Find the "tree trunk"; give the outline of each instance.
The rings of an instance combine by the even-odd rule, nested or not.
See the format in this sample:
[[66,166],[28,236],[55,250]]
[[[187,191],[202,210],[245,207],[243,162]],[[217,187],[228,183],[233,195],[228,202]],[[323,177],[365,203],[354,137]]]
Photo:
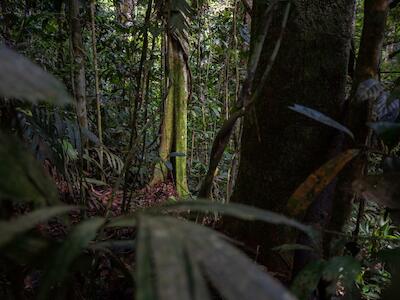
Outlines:
[[162,161],[156,165],[151,185],[164,180],[168,171],[166,165],[170,158],[170,153],[175,152],[179,153],[174,158],[174,177],[177,191],[179,196],[183,197],[188,195],[186,164],[187,144],[187,104],[190,93],[190,76],[187,64],[187,58],[179,41],[171,35],[168,35],[168,68],[170,84],[164,108],[164,116],[162,128],[159,154]]
[[[96,23],[96,0],[91,0],[90,3],[91,26],[92,44],[93,65],[95,81],[95,87],[96,105],[97,125],[97,129],[99,141],[102,147],[103,147],[103,130],[102,125],[101,110],[100,87],[99,70],[98,66],[97,51]],[[103,148],[101,147],[99,161],[101,169],[103,169]],[[102,173],[102,179],[104,176]]]
[[74,65],[74,88],[78,121],[81,128],[88,129],[88,120],[87,114],[86,93],[85,68],[85,56],[84,47],[82,39],[82,30],[80,16],[81,3],[80,0],[71,0],[70,5],[70,26],[72,45],[72,49]]
[[116,16],[119,23],[125,26],[131,26],[134,19],[134,15],[137,4],[137,0],[114,0],[114,4],[116,11]]
[[[366,0],[364,4],[364,21],[358,56],[353,84],[353,94],[359,85],[362,81],[372,78],[377,79],[384,36],[390,0]],[[338,183],[337,196],[335,200],[332,219],[330,226],[332,230],[341,230],[351,211],[351,204],[354,197],[351,187],[353,181],[365,172],[366,164],[366,157],[360,157],[352,162]],[[356,101],[352,94],[348,102],[348,109],[346,119],[346,125],[356,134],[356,145],[369,145],[370,130],[365,124],[372,121],[371,109],[371,105],[368,101],[362,102]],[[346,147],[348,148],[352,146],[350,140]]]
[[177,40],[170,38],[169,41],[169,69],[174,100],[175,101],[174,110],[175,125],[174,129],[175,141],[175,152],[180,153],[175,158],[175,182],[177,190],[179,196],[188,196],[187,175],[186,169],[187,159],[187,107],[190,90],[190,77],[187,63],[187,59],[180,44]]
[[[283,213],[290,195],[303,180],[326,160],[333,131],[319,123],[307,119],[289,110],[287,106],[296,103],[311,107],[335,118],[339,116],[342,103],[345,99],[345,87],[350,46],[353,5],[352,1],[344,0],[318,2],[307,0],[294,0],[290,17],[283,38],[281,47],[268,81],[255,101],[255,113],[245,115],[241,149],[241,158],[238,177],[232,201],[252,205],[276,212]],[[281,228],[255,223],[245,223],[237,227],[235,231],[240,237],[249,242],[257,236],[262,236],[255,241],[259,260],[273,271],[284,273],[290,269],[291,261],[287,261],[269,248],[288,242]],[[274,20],[269,32],[269,39],[264,45],[253,85],[253,91],[257,87],[273,53],[274,45],[279,38],[284,3],[274,12]],[[265,1],[259,0],[253,2],[252,36],[256,36],[262,21],[261,17],[266,7]],[[254,51],[254,41],[252,40],[251,51]]]
[[[166,52],[168,71],[169,85],[167,95],[164,106],[164,116],[162,128],[159,153],[161,161],[156,164],[150,185],[164,181],[168,172],[167,165],[173,166],[173,175],[175,182],[177,192],[180,197],[186,197],[189,193],[187,182],[187,173],[186,169],[187,161],[187,107],[191,92],[191,76],[188,64],[188,50],[189,46],[188,41],[187,30],[180,30],[174,27],[169,23],[174,14],[181,14],[176,10],[173,2],[167,2],[168,7],[168,11],[166,23],[168,28],[166,46]],[[176,152],[175,156],[171,157],[171,152]]]

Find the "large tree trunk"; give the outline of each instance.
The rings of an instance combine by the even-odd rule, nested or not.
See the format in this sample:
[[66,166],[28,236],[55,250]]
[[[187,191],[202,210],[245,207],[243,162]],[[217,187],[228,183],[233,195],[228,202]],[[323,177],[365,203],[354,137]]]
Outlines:
[[[353,1],[343,0],[328,1],[294,0],[291,13],[278,55],[268,81],[255,103],[255,113],[245,115],[241,149],[241,158],[238,177],[232,201],[252,205],[277,212],[283,213],[290,195],[306,177],[326,160],[332,136],[332,130],[318,123],[307,119],[289,110],[288,106],[294,103],[309,106],[335,118],[339,116],[342,104],[345,99],[345,86],[350,45],[353,8]],[[284,272],[290,269],[290,263],[268,249],[274,246],[287,242],[287,234],[282,234],[282,229],[257,223],[247,223],[238,227],[239,236],[247,241],[256,239],[259,260],[273,271]],[[255,89],[269,62],[275,43],[279,37],[284,3],[275,13],[273,23],[269,33],[269,37],[264,46],[253,86]],[[256,36],[262,22],[261,18],[265,9],[265,1],[259,0],[253,2],[252,36]]]
[[82,39],[82,28],[81,24],[80,15],[81,4],[80,0],[71,0],[70,5],[70,19],[72,47],[74,66],[74,90],[76,102],[76,107],[79,125],[83,128],[88,129],[88,123],[86,99],[86,92],[85,69],[85,56],[84,47]]
[[[166,21],[167,29],[166,53],[169,85],[167,95],[164,106],[164,114],[159,151],[161,162],[156,164],[150,185],[153,185],[166,179],[166,175],[168,171],[166,166],[170,160],[173,162],[173,170],[172,174],[174,178],[177,192],[180,197],[186,197],[189,193],[187,182],[187,173],[186,169],[187,161],[187,107],[191,92],[191,76],[188,64],[188,57],[189,47],[187,30],[181,30],[174,27],[170,22],[176,16],[181,22],[185,22],[178,11],[174,2],[168,1],[166,3],[168,12]],[[171,152],[176,152],[175,156],[171,157]]]
[[170,152],[178,152],[174,159],[174,177],[177,191],[179,196],[183,197],[188,195],[186,164],[187,144],[187,104],[190,94],[190,76],[187,61],[187,57],[179,41],[171,35],[168,35],[168,68],[170,84],[164,108],[164,116],[161,135],[160,148],[160,157],[163,161],[156,165],[152,181],[152,184],[165,180],[168,171],[165,164],[170,158]]

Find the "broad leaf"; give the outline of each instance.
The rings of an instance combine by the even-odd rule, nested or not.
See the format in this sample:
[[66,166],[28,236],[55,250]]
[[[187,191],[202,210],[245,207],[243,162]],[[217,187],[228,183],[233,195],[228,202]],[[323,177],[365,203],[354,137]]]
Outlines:
[[205,274],[209,279],[214,287],[216,287],[221,295],[228,300],[257,299],[275,300],[288,299],[295,299],[287,289],[277,280],[264,271],[245,255],[226,241],[223,237],[207,228],[192,224],[188,224],[189,226],[185,228],[189,251],[203,268]]
[[376,122],[374,123],[368,123],[367,125],[374,130],[374,131],[384,142],[387,146],[392,147],[396,145],[400,140],[400,124],[398,123],[386,122]]
[[316,261],[309,264],[297,275],[291,287],[292,292],[300,299],[309,299],[311,294],[317,287],[321,278],[330,283],[327,292],[335,296],[338,279],[346,289],[345,293],[349,295],[352,291],[356,277],[360,273],[361,269],[360,263],[354,258],[350,256],[337,256],[339,257],[334,257],[328,261]]
[[0,221],[0,248],[19,236],[20,235],[32,229],[38,224],[46,221],[58,215],[64,214],[74,208],[73,206],[54,206],[56,207],[51,207],[39,209],[32,212],[26,215],[21,216],[16,219],[8,221]]
[[15,137],[6,135],[0,132],[0,200],[5,199],[11,199],[17,201],[28,202],[32,202],[37,205],[55,204],[59,203],[57,188],[50,178],[46,175],[42,167]]
[[18,237],[6,245],[1,251],[3,255],[21,264],[40,268],[47,261],[49,253],[55,249],[56,249],[58,243],[54,241],[50,241],[36,235],[27,233],[18,236]]
[[306,233],[313,238],[315,237],[315,233],[311,227],[302,224],[283,215],[253,207],[241,204],[235,203],[224,204],[201,200],[190,201],[189,200],[171,204],[165,206],[166,210],[179,211],[187,210],[207,213],[208,212],[215,212],[245,220],[252,221],[261,221],[273,224],[290,226],[298,229]]
[[116,217],[110,219],[106,225],[106,227],[135,227],[137,224],[136,216],[125,215]]
[[397,118],[399,114],[400,104],[400,100],[397,98],[393,98],[389,97],[389,93],[384,91],[378,96],[373,104],[373,111],[375,115],[375,117],[377,121],[388,122],[394,122]]
[[348,128],[329,117],[320,112],[310,108],[301,105],[295,104],[293,106],[289,106],[289,109],[304,115],[312,119],[331,127],[339,130],[345,133],[351,137],[353,139],[354,139],[354,135],[353,134]]
[[336,282],[339,280],[346,289],[346,291],[348,294],[353,287],[354,289],[354,283],[357,276],[361,271],[361,267],[360,262],[351,256],[337,256],[329,260],[325,265],[323,273],[323,277],[326,281],[333,282],[330,286],[330,291],[333,295],[336,291]]
[[314,249],[308,246],[300,244],[283,244],[283,245],[272,248],[272,250],[281,252],[290,251],[301,250],[310,251],[314,251]]
[[63,84],[57,79],[23,56],[12,50],[4,46],[0,45],[0,96],[8,98],[14,98],[22,100],[26,100],[32,103],[36,103],[39,101],[46,101],[53,104],[60,105],[71,103],[71,98],[68,94]]
[[[158,299],[170,300],[174,299],[189,299],[204,300],[211,299],[210,294],[207,290],[206,277],[224,299],[232,300],[253,299],[269,299],[274,300],[289,299],[295,299],[286,288],[228,242],[223,235],[203,226],[169,217],[161,217],[141,216],[139,231],[139,243],[146,245],[138,249],[138,277],[138,295],[143,299],[156,299],[154,293],[158,295]],[[145,264],[140,259],[145,259]],[[140,283],[145,284],[144,288]]]
[[[136,293],[136,300],[157,300],[156,292],[157,290],[153,270],[152,272],[153,267],[152,263],[150,237],[150,230],[146,223],[141,223],[145,226],[140,226],[139,229],[137,241],[138,245],[137,246],[136,259],[137,263],[136,268],[136,282],[137,286]],[[165,274],[161,274],[161,275],[168,276]]]
[[57,283],[62,282],[66,276],[70,267],[73,262],[82,252],[96,236],[98,230],[104,223],[106,219],[100,218],[93,218],[78,224],[68,236],[59,249],[49,258],[47,271],[42,281],[39,293],[39,299],[48,299],[51,288]]
[[378,257],[386,263],[385,268],[388,268],[391,274],[391,284],[387,287],[385,289],[382,295],[381,294],[381,299],[390,300],[397,300],[399,296],[400,291],[400,287],[398,283],[400,282],[400,248],[395,248],[393,249],[386,249],[382,250],[378,253]]
[[384,88],[381,83],[377,80],[373,79],[369,79],[360,83],[358,87],[355,95],[357,100],[361,102],[371,99],[375,100],[379,95],[383,92]]
[[103,250],[101,251],[109,250],[114,253],[124,253],[133,251],[135,248],[136,241],[134,240],[106,240],[108,241],[97,242],[91,245],[90,248],[96,250]]
[[355,149],[351,149],[342,153],[330,160],[310,175],[307,178],[296,190],[289,199],[287,206],[289,215],[294,216],[302,216],[314,200],[332,181],[343,168],[354,158],[359,154],[359,150]]
[[[185,265],[182,260],[184,256],[184,249],[182,246],[182,241],[170,227],[172,225],[167,222],[163,222],[163,218],[157,219],[151,218],[149,219],[143,219],[150,224],[148,224],[150,232],[150,240],[155,269],[157,273],[156,277],[158,294],[158,299],[162,300],[177,299],[190,299],[189,277],[187,275]],[[172,275],[174,276],[165,276],[168,274]]]
[[311,294],[317,287],[322,275],[326,262],[322,261],[316,261],[309,264],[299,272],[296,277],[291,286],[291,291],[300,299],[309,299]]

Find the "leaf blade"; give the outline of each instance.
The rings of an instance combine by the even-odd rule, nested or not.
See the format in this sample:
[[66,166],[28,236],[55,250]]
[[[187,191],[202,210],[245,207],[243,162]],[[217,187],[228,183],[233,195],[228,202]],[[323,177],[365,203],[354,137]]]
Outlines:
[[43,100],[56,105],[62,105],[72,103],[72,99],[68,94],[63,84],[58,80],[25,57],[10,49],[4,46],[0,45],[0,95],[9,98],[15,98],[28,101],[35,104]]
[[290,216],[299,216],[305,213],[306,209],[311,205],[317,195],[321,193],[323,189],[331,183],[331,182],[346,165],[361,152],[357,149],[351,149],[337,155],[308,176],[306,180],[299,186],[288,200],[287,209]]
[[56,206],[52,207],[49,207],[36,210],[26,215],[17,218],[17,219],[6,222],[7,221],[0,221],[0,247],[6,245],[16,237],[28,231],[33,228],[37,224],[45,221],[58,215],[64,214],[73,209],[73,206]]
[[345,133],[351,137],[354,141],[354,136],[353,134],[348,128],[329,117],[322,113],[318,111],[301,105],[295,104],[293,106],[289,106],[289,109],[306,116],[314,120],[331,127],[341,131]]

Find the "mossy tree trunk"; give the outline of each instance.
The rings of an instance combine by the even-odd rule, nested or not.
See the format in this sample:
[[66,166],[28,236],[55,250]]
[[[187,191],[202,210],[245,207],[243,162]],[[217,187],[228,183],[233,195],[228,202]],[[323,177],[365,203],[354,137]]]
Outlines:
[[169,84],[168,93],[164,105],[164,115],[161,133],[160,149],[159,152],[161,162],[156,164],[152,180],[151,185],[162,181],[166,179],[168,172],[167,163],[171,158],[171,152],[176,152],[173,158],[174,162],[173,167],[173,175],[178,195],[182,197],[188,196],[187,173],[186,169],[187,161],[186,157],[187,151],[187,106],[191,88],[190,73],[187,62],[188,56],[187,57],[186,47],[182,45],[182,40],[178,39],[174,34],[168,33],[167,40],[167,49]]
[[[287,201],[296,187],[304,181],[309,174],[326,161],[334,131],[289,110],[288,106],[296,103],[316,109],[334,118],[340,115],[341,106],[345,99],[345,89],[348,59],[350,47],[353,1],[343,0],[327,1],[293,0],[291,12],[279,52],[268,81],[255,101],[255,112],[245,116],[241,148],[241,159],[236,186],[231,201],[242,203],[281,213],[285,212]],[[270,270],[282,273],[289,271],[291,263],[269,248],[288,242],[287,235],[282,232],[282,228],[256,223],[241,223],[240,226],[230,223],[238,237],[257,247],[259,261],[267,265]],[[274,14],[274,20],[269,31],[267,40],[264,45],[253,85],[253,90],[257,87],[262,75],[267,67],[275,45],[280,35],[282,16],[285,4],[283,2]],[[266,2],[262,0],[253,1],[252,37],[256,37],[262,23],[261,17],[266,8]],[[255,50],[252,40],[251,51]]]

